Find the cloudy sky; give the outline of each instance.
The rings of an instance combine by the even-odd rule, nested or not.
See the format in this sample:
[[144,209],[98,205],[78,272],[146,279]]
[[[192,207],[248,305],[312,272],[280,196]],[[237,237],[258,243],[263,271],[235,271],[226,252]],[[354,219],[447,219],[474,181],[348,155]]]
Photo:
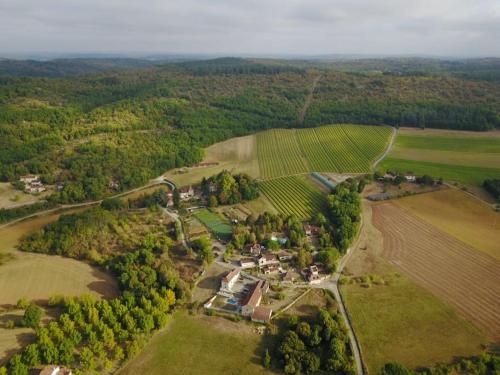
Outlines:
[[449,56],[500,56],[500,0],[99,0],[0,0],[0,54],[42,52],[70,53],[77,52],[122,53],[133,52],[150,53],[277,54],[421,54]]

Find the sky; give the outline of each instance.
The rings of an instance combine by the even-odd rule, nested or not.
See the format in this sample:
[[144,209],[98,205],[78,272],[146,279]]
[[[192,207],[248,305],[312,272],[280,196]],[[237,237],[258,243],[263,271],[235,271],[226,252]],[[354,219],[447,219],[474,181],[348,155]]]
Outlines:
[[0,54],[48,52],[59,53],[143,54],[162,53],[241,55],[315,55],[338,54],[419,55],[472,57],[483,56],[500,56],[500,0],[175,0],[0,0]]

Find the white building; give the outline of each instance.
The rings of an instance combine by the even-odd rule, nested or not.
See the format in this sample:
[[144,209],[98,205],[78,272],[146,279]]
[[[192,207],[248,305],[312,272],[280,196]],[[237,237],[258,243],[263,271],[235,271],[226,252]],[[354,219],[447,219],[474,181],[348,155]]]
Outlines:
[[240,270],[239,268],[235,268],[222,278],[221,285],[221,290],[230,291],[234,285],[240,275]]
[[258,263],[259,267],[262,267],[270,264],[274,264],[279,263],[275,255],[271,254],[262,254],[258,259]]

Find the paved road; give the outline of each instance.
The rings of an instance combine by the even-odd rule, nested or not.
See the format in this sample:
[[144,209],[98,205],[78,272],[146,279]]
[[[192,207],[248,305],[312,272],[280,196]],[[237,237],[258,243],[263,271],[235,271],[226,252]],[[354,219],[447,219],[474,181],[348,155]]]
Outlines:
[[166,208],[162,207],[161,208],[165,215],[169,216],[170,217],[180,225],[181,241],[182,246],[186,249],[188,248],[187,242],[185,238],[184,229],[181,221],[178,214],[173,212]]
[[[337,270],[330,278],[325,280],[318,284],[311,285],[316,288],[327,289],[333,293],[338,304],[341,315],[342,315],[348,329],[348,334],[351,345],[351,347],[355,361],[358,375],[364,375],[364,370],[360,346],[351,323],[349,316],[346,310],[345,305],[339,290],[338,283],[344,268],[355,251],[357,249],[359,240],[359,234],[358,238],[355,242],[342,258],[337,266]],[[363,224],[361,221],[360,232],[361,232]]]

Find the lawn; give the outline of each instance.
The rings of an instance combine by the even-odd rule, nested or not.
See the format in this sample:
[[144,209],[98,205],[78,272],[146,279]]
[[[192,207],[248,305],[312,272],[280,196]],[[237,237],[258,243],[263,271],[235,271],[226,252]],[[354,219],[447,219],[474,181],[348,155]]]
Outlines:
[[436,177],[441,177],[446,180],[475,185],[481,185],[485,178],[500,178],[500,138],[496,132],[488,136],[480,133],[462,132],[441,132],[410,130],[403,129],[399,134],[395,144],[388,157],[381,164],[380,169],[384,170],[411,171],[417,174],[426,174]]
[[246,375],[273,374],[261,367],[261,358],[265,348],[262,341],[263,337],[253,332],[253,326],[245,322],[235,323],[223,318],[200,315],[189,315],[184,312],[179,312],[174,316],[173,320],[167,328],[155,336],[136,358],[117,373],[121,375],[141,374],[158,375],[214,375],[223,374]]
[[315,213],[323,210],[326,205],[325,195],[320,190],[303,176],[290,176],[264,181],[259,184],[259,188],[280,213],[287,215],[293,214],[302,219],[308,219]]
[[492,208],[467,194],[461,191],[453,189],[447,189],[445,190],[402,198],[394,201],[399,206],[403,207],[432,225],[468,244],[478,250],[486,253],[500,261],[500,247],[498,241],[500,237],[500,213],[495,212]]
[[473,325],[461,317],[453,310],[424,289],[418,286],[404,276],[392,277],[390,285],[365,288],[357,284],[341,286],[341,290],[361,346],[364,360],[370,373],[375,374],[386,362],[397,361],[411,368],[422,366],[431,366],[439,362],[451,362],[455,357],[476,355],[481,352],[481,345],[489,343],[484,335]]
[[202,209],[194,211],[193,215],[201,222],[219,239],[229,239],[232,234],[232,228],[229,222],[226,218],[219,214],[211,211],[207,209]]

